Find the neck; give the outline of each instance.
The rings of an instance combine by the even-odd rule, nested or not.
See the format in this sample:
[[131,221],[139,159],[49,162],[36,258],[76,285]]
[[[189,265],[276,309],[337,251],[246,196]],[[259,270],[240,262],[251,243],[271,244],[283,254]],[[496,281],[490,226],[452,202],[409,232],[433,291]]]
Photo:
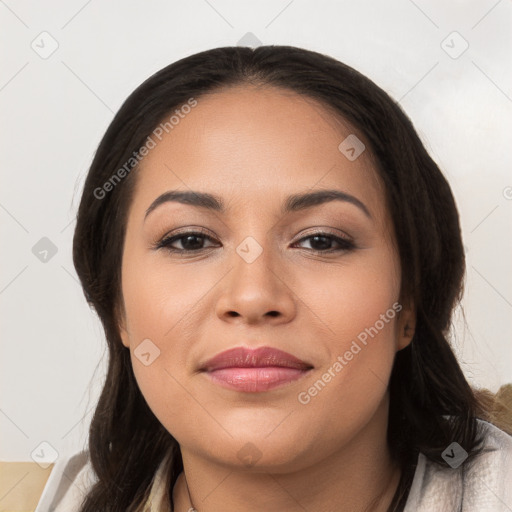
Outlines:
[[401,471],[391,458],[386,439],[388,403],[384,403],[369,423],[346,445],[333,452],[319,462],[299,470],[287,472],[255,471],[242,470],[213,462],[187,450],[182,447],[184,471],[179,477],[173,490],[174,512],[187,512],[194,507],[199,512],[231,512],[238,511],[255,512],[263,510],[270,512],[314,510],[318,512],[338,511],[365,512],[387,512],[399,482]]

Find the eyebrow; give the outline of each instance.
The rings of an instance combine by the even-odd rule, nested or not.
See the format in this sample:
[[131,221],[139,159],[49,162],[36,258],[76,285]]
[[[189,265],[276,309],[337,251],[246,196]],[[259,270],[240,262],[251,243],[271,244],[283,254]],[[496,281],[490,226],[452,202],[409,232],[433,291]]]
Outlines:
[[[349,203],[357,207],[364,212],[367,217],[371,219],[371,215],[365,204],[355,197],[345,192],[333,189],[305,193],[295,194],[289,196],[283,205],[281,213],[283,215],[287,213],[302,211],[312,207],[334,201],[340,201]],[[172,190],[164,193],[155,199],[146,211],[144,219],[154,210],[159,206],[167,202],[175,202],[205,209],[221,213],[226,213],[225,204],[222,198],[209,193],[194,191],[182,191]]]

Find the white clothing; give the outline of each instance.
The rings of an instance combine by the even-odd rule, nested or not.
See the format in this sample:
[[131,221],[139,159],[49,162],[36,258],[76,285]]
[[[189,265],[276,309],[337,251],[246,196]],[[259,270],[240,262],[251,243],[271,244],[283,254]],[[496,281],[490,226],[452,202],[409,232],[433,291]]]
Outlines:
[[[480,454],[468,471],[463,463],[456,468],[443,468],[427,459],[423,454],[419,454],[413,480],[404,512],[512,512],[512,437],[495,426],[482,420],[477,420],[485,435],[484,446],[485,453]],[[53,469],[35,512],[78,512],[82,498],[96,479],[86,452],[81,452],[72,456],[59,459]],[[163,471],[165,458],[156,472],[146,510],[150,512],[169,512],[165,499],[167,477]]]

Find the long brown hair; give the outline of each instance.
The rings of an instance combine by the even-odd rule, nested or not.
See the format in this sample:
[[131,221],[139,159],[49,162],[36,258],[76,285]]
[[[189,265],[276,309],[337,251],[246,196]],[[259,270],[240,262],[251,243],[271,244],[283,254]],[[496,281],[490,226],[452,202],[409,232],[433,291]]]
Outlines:
[[[252,84],[283,88],[316,100],[360,131],[375,162],[376,170],[384,183],[387,203],[394,226],[402,273],[401,297],[415,303],[417,315],[415,334],[410,345],[396,354],[389,385],[390,405],[388,440],[392,454],[409,477],[403,478],[394,501],[393,508],[406,497],[413,463],[420,451],[433,462],[446,465],[440,454],[455,440],[470,454],[469,461],[478,453],[480,444],[476,420],[478,403],[451,349],[448,338],[452,312],[462,295],[465,261],[457,208],[447,181],[422,144],[410,120],[395,101],[369,79],[350,67],[328,56],[296,47],[270,45],[256,48],[240,47],[217,48],[186,57],[164,68],[142,83],[126,100],[112,121],[99,145],[86,179],[79,207],[73,242],[74,264],[88,302],[97,312],[104,328],[109,351],[108,369],[104,386],[90,426],[89,447],[91,462],[98,479],[84,500],[81,512],[116,511],[135,512],[146,499],[154,473],[166,454],[171,452],[169,499],[172,504],[172,488],[183,466],[178,443],[152,413],[138,387],[132,369],[129,351],[121,342],[118,325],[121,303],[121,264],[128,209],[133,195],[138,163],[133,157],[156,127],[176,109],[193,98],[200,102],[201,95],[234,85]],[[116,172],[120,180],[111,181]]]

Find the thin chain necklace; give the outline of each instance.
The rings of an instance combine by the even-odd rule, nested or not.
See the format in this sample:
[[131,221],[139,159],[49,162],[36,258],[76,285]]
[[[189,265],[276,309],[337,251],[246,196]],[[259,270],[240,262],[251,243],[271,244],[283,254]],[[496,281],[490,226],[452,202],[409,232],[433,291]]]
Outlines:
[[194,505],[193,505],[191,497],[189,490],[188,483],[186,479],[185,473],[183,471],[183,477],[186,488],[187,489],[188,501],[189,509],[188,507],[187,512],[198,512]]
[[[397,496],[401,490],[401,484],[403,483],[403,479],[408,477],[402,471],[400,478],[399,483],[395,492],[390,508],[396,509],[395,507],[398,505],[398,510],[402,510],[404,503],[402,503],[403,499],[393,507],[393,505],[399,496]],[[188,501],[188,505],[189,507],[186,512],[198,512],[194,505],[193,505],[188,485],[184,471],[182,474],[187,491]]]

